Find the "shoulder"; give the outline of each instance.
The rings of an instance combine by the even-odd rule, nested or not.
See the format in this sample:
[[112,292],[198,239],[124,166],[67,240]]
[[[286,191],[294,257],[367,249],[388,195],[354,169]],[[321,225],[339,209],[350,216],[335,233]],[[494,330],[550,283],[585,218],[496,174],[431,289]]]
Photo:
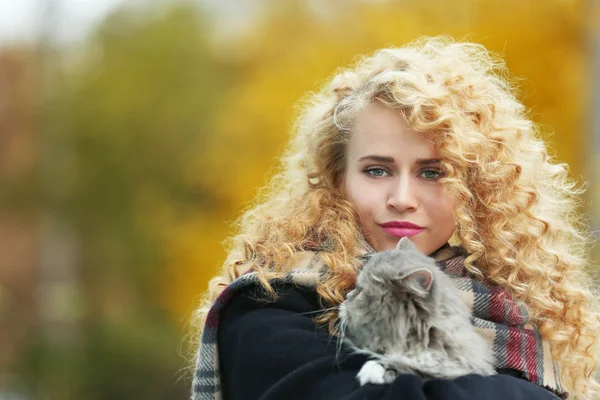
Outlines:
[[268,343],[274,338],[288,337],[291,341],[297,339],[297,335],[307,332],[318,332],[323,336],[327,336],[328,332],[322,329],[318,330],[314,320],[321,309],[318,295],[315,289],[289,284],[276,283],[272,286],[278,296],[274,300],[259,283],[254,283],[237,290],[232,296],[228,303],[222,310],[219,318],[218,341],[222,344],[245,340],[256,335],[257,343]]
[[236,310],[245,309],[261,309],[265,308],[276,309],[282,309],[299,312],[316,311],[320,309],[319,297],[314,287],[302,286],[292,283],[273,282],[272,287],[276,294],[274,299],[259,282],[253,282],[236,289],[222,311],[222,315],[230,314]]

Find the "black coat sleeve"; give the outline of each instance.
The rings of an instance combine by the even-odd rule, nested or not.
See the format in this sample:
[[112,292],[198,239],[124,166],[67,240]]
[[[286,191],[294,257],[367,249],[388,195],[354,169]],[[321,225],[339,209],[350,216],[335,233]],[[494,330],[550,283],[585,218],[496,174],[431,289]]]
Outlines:
[[267,303],[256,300],[258,291],[256,286],[244,289],[236,293],[222,313],[218,332],[219,357],[224,398],[232,400],[293,400],[358,399],[453,400],[473,399],[486,400],[548,400],[557,398],[547,390],[529,382],[509,375],[501,374],[489,377],[470,375],[451,380],[435,379],[423,382],[416,375],[401,375],[390,385],[359,385],[356,376],[362,366],[367,360],[367,356],[344,353],[336,354],[336,339],[329,336],[325,327],[317,327],[312,319],[318,307],[317,293],[286,285],[277,288],[280,296],[276,302]]

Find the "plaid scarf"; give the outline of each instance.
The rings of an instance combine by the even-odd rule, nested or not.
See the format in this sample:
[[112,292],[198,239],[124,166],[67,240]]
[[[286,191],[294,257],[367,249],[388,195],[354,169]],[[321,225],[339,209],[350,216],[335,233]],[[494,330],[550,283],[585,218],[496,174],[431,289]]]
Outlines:
[[[466,254],[462,248],[445,246],[432,256],[436,259],[439,267],[452,277],[464,300],[472,311],[472,322],[481,335],[493,343],[496,370],[505,368],[519,371],[528,380],[549,390],[565,400],[568,395],[563,389],[559,376],[559,370],[552,358],[550,344],[542,339],[540,335],[529,321],[529,316],[525,305],[515,299],[504,289],[498,286],[486,286],[473,277],[464,266]],[[191,400],[218,400],[222,399],[217,342],[217,332],[220,313],[238,290],[249,285],[259,284],[257,272],[250,272],[233,281],[218,297],[209,312],[205,324],[197,357],[197,364],[192,386]],[[315,289],[329,271],[316,252],[304,252],[298,254],[292,270],[285,277],[271,282],[292,284]]]

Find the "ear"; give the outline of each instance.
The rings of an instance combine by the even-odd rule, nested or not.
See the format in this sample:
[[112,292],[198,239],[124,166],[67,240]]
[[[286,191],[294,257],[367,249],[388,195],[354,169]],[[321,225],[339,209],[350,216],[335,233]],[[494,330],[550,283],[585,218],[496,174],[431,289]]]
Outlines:
[[402,237],[397,244],[396,249],[401,250],[416,250],[416,246],[414,244],[410,239],[406,237]]
[[415,270],[404,276],[400,277],[400,279],[407,288],[416,294],[422,296],[426,296],[430,291],[431,287],[433,283],[433,276],[432,272],[424,268],[419,269]]

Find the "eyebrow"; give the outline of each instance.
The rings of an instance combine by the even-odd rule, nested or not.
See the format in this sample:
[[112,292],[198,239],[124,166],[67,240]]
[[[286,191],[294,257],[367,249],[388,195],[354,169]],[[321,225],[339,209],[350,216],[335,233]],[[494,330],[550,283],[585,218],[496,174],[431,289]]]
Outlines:
[[[394,163],[394,158],[392,157],[376,155],[368,155],[358,158],[358,162],[365,160],[370,160],[378,162],[389,163]],[[426,165],[437,164],[441,162],[441,160],[436,158],[420,158],[415,161],[416,164],[421,165]]]

